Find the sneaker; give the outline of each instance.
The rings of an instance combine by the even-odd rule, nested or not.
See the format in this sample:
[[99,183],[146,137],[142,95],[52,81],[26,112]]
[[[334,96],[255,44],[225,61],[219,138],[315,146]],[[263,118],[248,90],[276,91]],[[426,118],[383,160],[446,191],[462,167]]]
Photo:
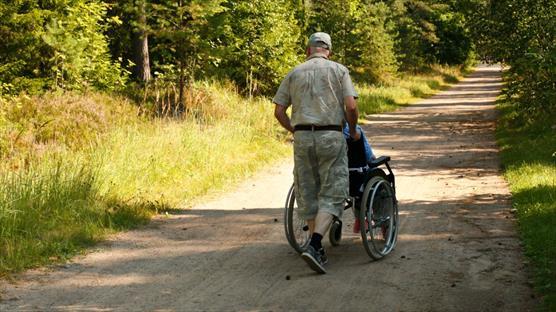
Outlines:
[[313,246],[309,245],[306,250],[306,251],[302,253],[301,257],[305,260],[311,269],[318,273],[325,274],[326,272],[324,266],[327,262],[327,257],[325,252],[323,248],[317,251]]
[[324,265],[328,263],[328,260],[327,255],[324,249],[325,248],[321,248],[318,252],[319,252],[321,256],[322,264]]

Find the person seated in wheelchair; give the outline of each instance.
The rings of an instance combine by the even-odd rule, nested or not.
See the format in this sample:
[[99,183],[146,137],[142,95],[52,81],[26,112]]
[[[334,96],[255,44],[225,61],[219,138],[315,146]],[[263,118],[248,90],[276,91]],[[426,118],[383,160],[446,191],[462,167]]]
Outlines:
[[359,208],[362,195],[365,185],[364,185],[366,174],[370,168],[368,164],[376,158],[371,147],[366,138],[364,132],[358,124],[356,128],[361,135],[360,140],[355,141],[350,137],[348,124],[346,124],[343,130],[344,136],[346,138],[348,149],[349,184],[349,195],[354,198],[355,202],[353,203],[355,216],[356,216],[353,230],[356,234],[360,229],[359,218],[358,220],[356,210]]
[[349,129],[347,123],[343,130],[344,136],[346,138],[348,149],[348,161],[350,186],[349,189],[350,196],[354,197],[358,197],[362,194],[364,185],[363,184],[365,175],[369,168],[369,163],[376,158],[370,145],[361,127],[357,125],[356,129],[361,135],[360,140],[354,141],[349,134]]

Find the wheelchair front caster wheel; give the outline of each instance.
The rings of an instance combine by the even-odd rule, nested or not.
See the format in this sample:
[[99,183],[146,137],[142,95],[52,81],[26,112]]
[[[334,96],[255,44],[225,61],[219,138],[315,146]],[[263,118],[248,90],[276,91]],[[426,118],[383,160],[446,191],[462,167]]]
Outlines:
[[330,243],[334,246],[338,246],[340,243],[342,235],[342,222],[339,220],[334,220],[330,228],[329,233],[329,237]]

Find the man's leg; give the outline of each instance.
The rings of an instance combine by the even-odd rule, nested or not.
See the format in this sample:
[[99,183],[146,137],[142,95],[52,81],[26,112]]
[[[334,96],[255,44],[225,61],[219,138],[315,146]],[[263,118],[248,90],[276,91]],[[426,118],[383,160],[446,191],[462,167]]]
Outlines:
[[314,232],[319,234],[324,235],[330,226],[333,220],[333,215],[330,214],[326,212],[318,212],[318,213],[315,219],[315,228]]
[[302,253],[303,258],[313,270],[319,273],[327,273],[323,265],[327,262],[327,258],[322,247],[322,238],[331,225],[334,216],[341,218],[344,206],[344,202],[348,195],[348,175],[347,148],[345,140],[342,133],[332,131],[330,132],[314,132],[317,144],[315,145],[316,155],[318,162],[318,174],[320,185],[318,193],[318,212],[315,218],[315,229],[312,235],[310,244],[306,252]]
[[306,220],[309,230],[310,235],[312,235],[315,231],[315,219],[309,219],[311,220]]
[[318,213],[315,220],[315,233],[320,234],[311,242],[316,249],[322,248],[319,240],[328,230],[332,222],[334,217],[341,218],[344,208],[344,202],[348,195],[349,181],[348,177],[347,150],[346,142],[342,133],[336,132],[323,132],[318,134],[318,140],[319,143],[316,147],[319,168],[320,186],[318,197],[319,206]]
[[314,230],[312,232],[310,244],[316,251],[321,251],[322,247],[322,239],[324,235],[330,226],[333,220],[333,215],[326,212],[318,212],[316,218],[312,221]]
[[[318,214],[325,213],[340,218],[343,214],[345,202],[349,194],[349,175],[347,153],[347,145],[342,133],[331,131],[329,132],[323,132],[318,139],[319,145],[317,145],[317,156],[319,163],[320,190],[318,196]],[[320,225],[317,223],[316,228],[325,227],[327,230],[330,223]]]
[[317,195],[320,187],[320,183],[318,167],[318,163],[316,158],[315,141],[311,132],[307,131],[294,132],[294,174],[295,194],[300,216],[307,221],[310,233],[313,233],[315,226],[315,220],[318,210],[318,199]]

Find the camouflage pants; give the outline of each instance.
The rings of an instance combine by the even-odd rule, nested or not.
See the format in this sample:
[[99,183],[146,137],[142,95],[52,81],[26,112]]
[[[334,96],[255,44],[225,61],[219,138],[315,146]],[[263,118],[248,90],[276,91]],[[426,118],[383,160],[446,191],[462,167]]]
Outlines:
[[295,190],[300,216],[307,220],[314,219],[318,211],[324,211],[340,218],[344,209],[344,202],[348,195],[349,182],[348,175],[347,145],[342,132],[334,131],[295,131],[294,136],[294,168]]

